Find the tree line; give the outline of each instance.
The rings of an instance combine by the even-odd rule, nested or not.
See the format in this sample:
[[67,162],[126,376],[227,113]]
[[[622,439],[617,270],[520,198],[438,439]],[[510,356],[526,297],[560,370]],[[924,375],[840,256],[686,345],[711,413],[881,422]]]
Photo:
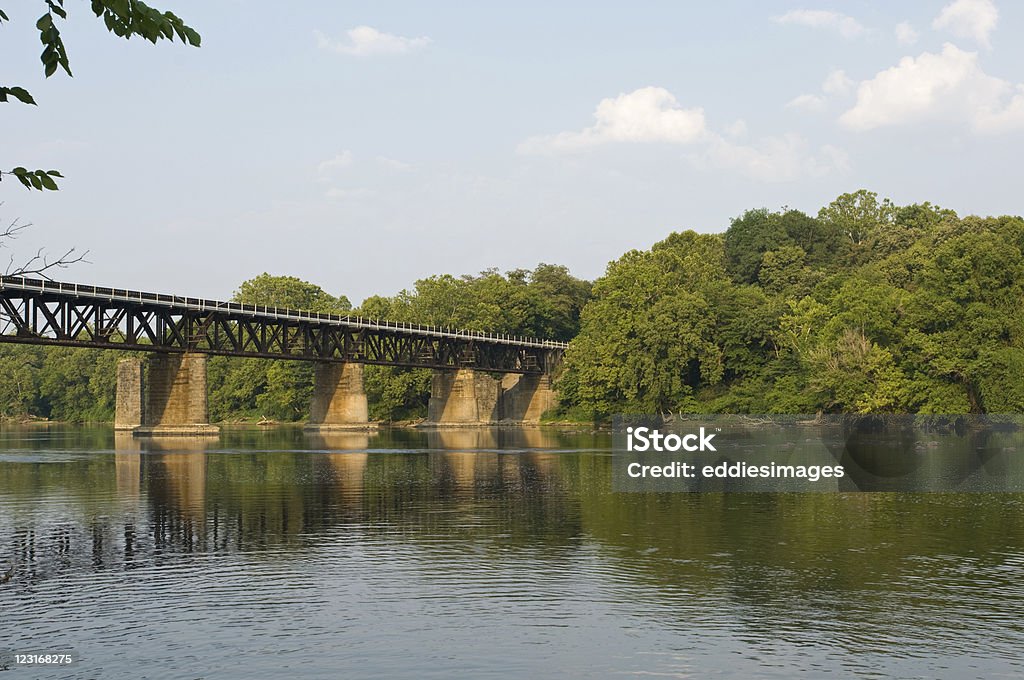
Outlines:
[[[296,278],[264,274],[242,284],[232,300],[324,312],[351,312],[378,318],[572,341],[556,383],[561,402],[552,419],[599,420],[616,413],[805,413],[828,412],[945,413],[1003,413],[1024,411],[1024,312],[1024,218],[963,216],[927,203],[900,207],[863,190],[841,195],[813,216],[790,208],[749,210],[732,220],[724,234],[673,233],[649,249],[624,253],[592,284],[572,276],[565,267],[543,263],[532,270],[486,271],[474,276],[433,275],[392,297],[372,296],[354,310],[348,299]],[[0,415],[31,415],[69,421],[112,420],[117,352],[82,349],[0,345]],[[218,421],[269,419],[296,422],[307,418],[312,388],[311,363],[210,357],[209,374],[211,419]],[[412,419],[425,415],[430,371],[367,365],[364,375],[373,418],[385,421]]]

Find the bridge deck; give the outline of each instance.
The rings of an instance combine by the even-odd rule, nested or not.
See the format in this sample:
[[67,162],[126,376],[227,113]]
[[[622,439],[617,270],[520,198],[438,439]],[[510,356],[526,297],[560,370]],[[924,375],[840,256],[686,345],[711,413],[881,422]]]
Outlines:
[[336,361],[441,368],[475,367],[484,370],[530,373],[549,370],[568,345],[563,342],[433,326],[304,311],[18,277],[0,277],[0,342],[67,345],[169,352],[188,352],[305,360]]

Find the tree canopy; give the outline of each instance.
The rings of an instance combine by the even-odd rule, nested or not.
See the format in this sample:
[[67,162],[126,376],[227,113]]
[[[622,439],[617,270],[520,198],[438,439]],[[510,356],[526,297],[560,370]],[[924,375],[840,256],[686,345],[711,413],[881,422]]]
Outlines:
[[[900,207],[865,190],[842,195],[812,216],[790,208],[745,210],[722,234],[673,233],[646,250],[633,250],[614,260],[593,284],[573,277],[565,267],[542,263],[534,269],[430,276],[393,296],[371,296],[351,313],[370,317],[571,341],[557,382],[561,416],[580,419],[623,413],[804,413],[827,412],[950,414],[1024,412],[1024,218],[963,216],[928,203]],[[0,385],[0,412],[76,420],[107,419],[113,407],[113,366],[118,353],[79,349],[0,345],[0,368],[8,379]],[[313,372],[309,363],[213,357],[209,367],[211,415],[217,420],[249,419],[302,420],[308,415]],[[384,421],[422,417],[429,397],[430,371],[367,365],[365,379],[372,417]],[[351,310],[348,299],[297,278],[264,273],[239,285],[235,301],[343,314]]]
[[594,285],[594,299],[584,311],[581,333],[573,342],[561,380],[564,401],[591,414],[676,411],[770,413],[841,412],[966,413],[1024,411],[1024,306],[1024,221],[1019,217],[963,218],[929,203],[899,207],[864,190],[842,195],[812,217],[795,210],[749,210],[736,219],[723,235],[674,234],[647,251],[626,253]]

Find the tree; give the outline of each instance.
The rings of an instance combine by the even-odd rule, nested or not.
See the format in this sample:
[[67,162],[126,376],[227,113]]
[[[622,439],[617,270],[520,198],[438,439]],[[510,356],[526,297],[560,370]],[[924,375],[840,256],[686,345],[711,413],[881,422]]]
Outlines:
[[[200,35],[171,12],[162,12],[147,5],[140,0],[91,0],[91,10],[96,17],[102,19],[109,32],[129,40],[133,36],[141,37],[155,44],[161,40],[173,41],[177,37],[181,42],[198,47],[201,41]],[[47,10],[37,19],[36,26],[43,49],[40,58],[46,78],[61,70],[72,77],[67,51],[59,27],[60,22],[68,19],[63,0],[42,0]],[[13,175],[25,188],[39,190],[58,190],[56,179],[64,177],[57,170],[29,170],[21,165],[7,171],[0,171],[0,180],[6,175]],[[0,102],[9,102],[13,100],[29,105],[36,105],[35,97],[22,87],[13,85],[0,85]],[[0,25],[10,21],[8,15],[0,8]]]
[[836,229],[846,237],[852,246],[867,249],[870,245],[870,241],[879,239],[895,220],[895,207],[888,198],[878,202],[876,193],[862,189],[855,192],[843,194],[819,211],[818,220]]
[[250,305],[274,306],[302,311],[338,314],[350,311],[352,306],[347,296],[332,296],[317,285],[292,276],[274,276],[265,272],[254,278],[243,282],[233,296],[232,301]]
[[718,311],[712,303],[723,284],[727,284],[722,237],[689,231],[672,234],[649,251],[631,251],[609,266],[605,276],[594,282],[593,297],[583,311],[580,335],[572,341],[566,356],[566,371],[558,383],[565,399],[601,416],[613,413],[658,413],[694,410],[693,391],[701,386],[718,384],[723,375],[722,348],[714,341]]
[[724,237],[726,263],[729,273],[736,282],[743,283],[752,283],[757,281],[763,254],[788,244],[789,240],[782,226],[776,221],[771,219],[772,215],[768,209],[748,210],[739,217],[733,219]]
[[[590,294],[590,283],[571,276],[565,267],[540,263],[533,271],[518,269],[501,274],[497,269],[488,269],[477,275],[437,275],[416,281],[414,289],[402,291],[392,299],[373,295],[360,305],[359,315],[398,321],[552,339],[570,339],[578,332],[581,312]],[[383,366],[367,366],[364,373],[372,417],[381,420],[409,419],[424,414],[429,396],[430,370]]]
[[[210,397],[210,409],[213,420],[222,420],[231,417],[254,417],[261,416],[275,420],[296,421],[307,415],[313,389],[313,369],[311,363],[302,361],[270,361],[253,358],[211,357],[208,368],[210,383],[213,387]],[[243,304],[286,308],[294,310],[335,314],[345,314],[352,309],[347,297],[330,295],[319,286],[291,276],[275,276],[264,273],[241,284],[231,300]]]
[[775,213],[763,208],[748,211],[733,220],[724,236],[727,268],[733,280],[739,283],[754,283],[759,281],[765,253],[798,246],[804,253],[808,267],[819,269],[831,267],[841,260],[846,247],[841,230],[832,223],[813,218],[800,211],[786,208]]

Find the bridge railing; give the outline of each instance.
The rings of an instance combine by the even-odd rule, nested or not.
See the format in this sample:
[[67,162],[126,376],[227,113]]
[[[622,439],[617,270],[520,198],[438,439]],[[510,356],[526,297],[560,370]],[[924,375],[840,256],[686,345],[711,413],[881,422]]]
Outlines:
[[310,321],[341,324],[351,327],[379,330],[391,330],[442,337],[476,339],[496,343],[553,349],[564,349],[569,345],[563,342],[510,335],[455,329],[447,327],[399,322],[355,316],[302,311],[276,307],[236,303],[104,287],[12,276],[0,276],[0,290],[20,290],[44,293],[50,292],[65,295],[123,302],[136,302],[197,311],[227,311],[281,320]]

